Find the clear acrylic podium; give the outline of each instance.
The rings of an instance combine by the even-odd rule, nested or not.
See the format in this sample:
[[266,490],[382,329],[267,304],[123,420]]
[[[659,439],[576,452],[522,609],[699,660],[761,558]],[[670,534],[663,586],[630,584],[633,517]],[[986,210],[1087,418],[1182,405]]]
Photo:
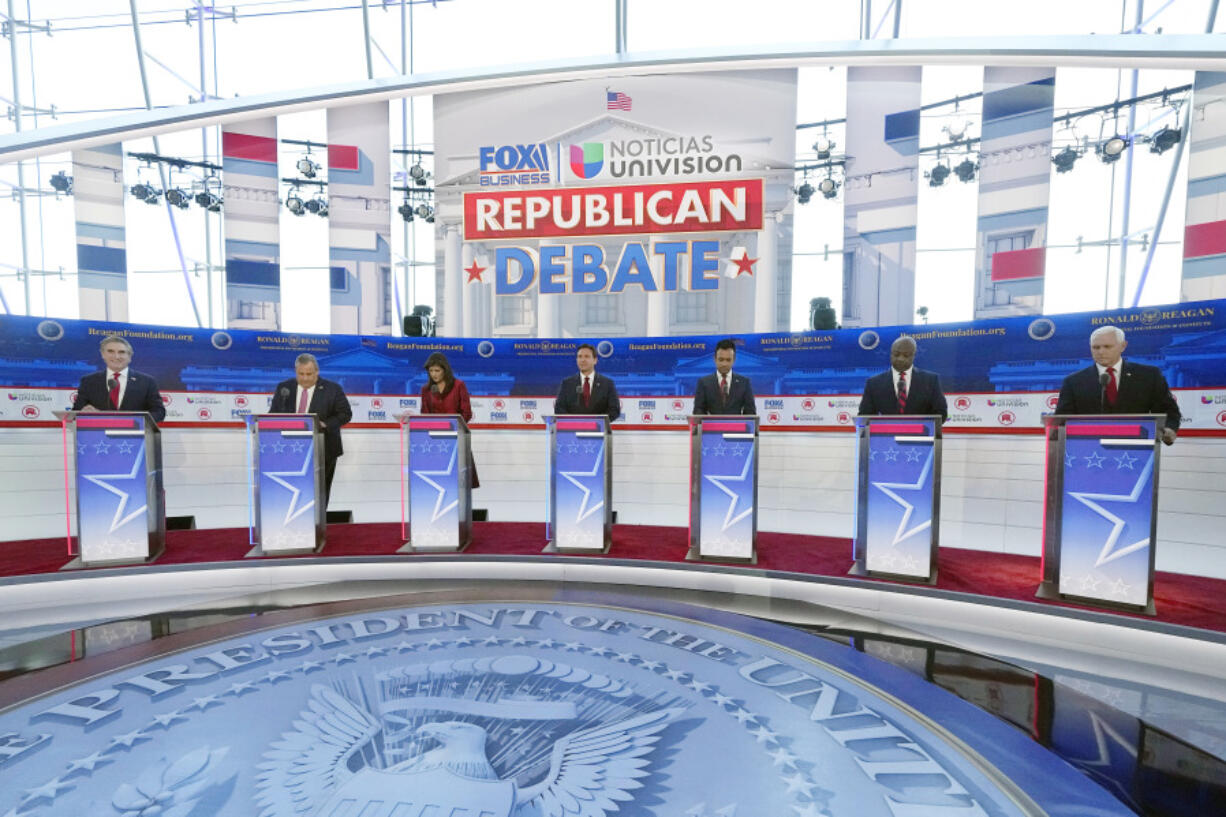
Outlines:
[[1053,415],[1045,417],[1046,472],[1041,583],[1036,594],[1037,598],[1073,600],[1100,606],[1154,614],[1153,595],[1160,446],[1165,415],[1108,415]]
[[160,429],[147,412],[69,412],[57,413],[64,425],[65,459],[75,463],[77,556],[66,568],[151,562],[164,552],[166,529]]
[[548,473],[549,521],[550,541],[544,553],[606,553],[611,545],[612,515],[611,507],[612,485],[612,455],[610,422],[607,415],[564,415],[546,417],[549,463]]
[[758,417],[749,415],[701,415],[690,417],[690,511],[688,560],[756,562],[758,457]]
[[251,484],[252,548],[245,556],[252,557],[288,555],[319,552],[326,543],[323,455],[323,433],[314,414],[263,414],[248,416]]
[[400,553],[461,551],[471,543],[472,522],[469,430],[461,415],[431,415],[408,416],[402,423],[402,448],[406,455],[407,466],[404,472],[404,488],[407,492],[406,517],[401,522],[407,526],[408,538]]
[[863,575],[931,584],[937,581],[939,539],[942,421],[939,415],[884,415],[856,417],[856,445],[857,482],[855,532],[851,575]]

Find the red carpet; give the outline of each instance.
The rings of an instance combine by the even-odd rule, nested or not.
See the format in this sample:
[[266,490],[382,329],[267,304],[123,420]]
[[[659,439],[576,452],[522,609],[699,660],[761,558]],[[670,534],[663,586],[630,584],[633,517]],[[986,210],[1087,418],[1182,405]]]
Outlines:
[[[941,548],[938,589],[1033,603],[1039,579],[1039,559],[1032,557],[949,548]],[[763,532],[759,534],[758,563],[754,566],[727,565],[719,569],[769,570],[816,576],[845,577],[852,561],[850,541],[843,539]],[[1155,581],[1155,604],[1160,622],[1226,633],[1226,581],[1159,572]],[[167,532],[167,549],[155,564],[160,565],[237,561],[250,549],[246,528],[178,531]],[[580,557],[683,563],[687,548],[687,533],[684,528],[622,525],[614,527],[612,548],[607,556]],[[465,555],[506,555],[560,558],[541,554],[545,541],[544,523],[486,523],[474,523],[473,541]],[[376,556],[390,555],[401,546],[399,523],[331,525],[323,557]],[[56,572],[69,561],[64,538],[0,542],[0,577]],[[1072,604],[1054,603],[1060,606],[1079,607]]]

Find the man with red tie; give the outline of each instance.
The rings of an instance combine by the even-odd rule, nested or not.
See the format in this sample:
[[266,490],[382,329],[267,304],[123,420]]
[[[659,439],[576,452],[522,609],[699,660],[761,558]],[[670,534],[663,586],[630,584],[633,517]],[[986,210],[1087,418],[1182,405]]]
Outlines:
[[106,367],[105,371],[95,372],[83,377],[78,387],[72,410],[81,412],[104,411],[148,412],[157,423],[163,422],[166,414],[165,406],[156,383],[151,376],[132,370],[129,365],[133,355],[133,348],[125,338],[115,335],[104,337],[100,344],[101,354]]
[[611,379],[595,372],[597,355],[593,345],[584,343],[579,346],[576,353],[576,362],[580,373],[567,377],[562,381],[555,402],[554,413],[558,415],[575,414],[606,414],[611,422],[615,421],[621,414],[619,397],[615,385]]
[[948,417],[947,403],[937,374],[914,367],[917,345],[914,339],[908,336],[901,336],[893,342],[890,351],[891,369],[867,379],[858,412],[861,415],[939,415],[943,423]]
[[736,342],[730,338],[718,341],[714,355],[716,372],[699,379],[696,385],[693,410],[694,415],[716,414],[721,415],[757,414],[754,395],[749,378],[732,372],[736,351]]
[[340,384],[320,377],[318,361],[314,355],[303,353],[298,356],[295,362],[295,377],[278,383],[269,408],[270,413],[315,414],[323,428],[324,436],[325,508],[329,497],[338,458],[343,454],[341,427],[352,420],[352,411],[348,398]]
[[1157,413],[1167,415],[1162,440],[1169,446],[1175,441],[1181,418],[1181,412],[1162,373],[1158,368],[1121,359],[1127,344],[1123,330],[1113,326],[1103,326],[1091,333],[1090,344],[1094,364],[1067,376],[1063,382],[1055,410],[1055,414],[1097,414],[1106,413],[1139,414]]

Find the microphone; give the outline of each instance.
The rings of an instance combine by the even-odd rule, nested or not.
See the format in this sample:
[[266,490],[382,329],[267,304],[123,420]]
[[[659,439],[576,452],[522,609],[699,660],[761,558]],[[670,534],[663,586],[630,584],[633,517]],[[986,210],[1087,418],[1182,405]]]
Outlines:
[[113,389],[117,387],[119,382],[117,376],[114,376],[107,381],[108,389]]
[[279,395],[282,397],[288,397],[291,391],[286,387],[282,386],[279,390]]
[[1106,388],[1110,381],[1110,377],[1108,373],[1104,372],[1099,376],[1100,392],[1100,413],[1107,413],[1106,402]]

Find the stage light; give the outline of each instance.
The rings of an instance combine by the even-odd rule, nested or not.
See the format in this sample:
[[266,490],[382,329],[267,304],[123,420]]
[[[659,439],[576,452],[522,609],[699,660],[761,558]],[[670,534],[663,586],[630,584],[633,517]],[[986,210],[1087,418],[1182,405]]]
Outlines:
[[967,158],[952,169],[961,182],[970,182],[974,180],[978,168],[978,164],[969,158]]
[[166,191],[165,195],[167,203],[181,209],[187,209],[191,200],[190,194],[179,188],[172,188]]
[[52,188],[58,193],[71,194],[73,186],[73,177],[67,175],[65,171],[61,170],[51,176],[49,181]]
[[1150,152],[1157,154],[1161,154],[1173,147],[1181,141],[1182,137],[1182,133],[1181,129],[1175,129],[1167,127],[1163,127],[1149,138],[1150,146]]
[[407,223],[411,223],[414,219],[414,214],[413,205],[407,200],[398,207],[397,211],[402,218]]
[[1081,157],[1081,153],[1073,148],[1067,146],[1052,158],[1057,173],[1065,173],[1071,170],[1077,160]]
[[1129,145],[1129,140],[1125,137],[1117,134],[1098,144],[1097,153],[1102,161],[1109,164],[1117,161]]
[[433,218],[434,212],[433,207],[425,203],[421,203],[416,206],[414,213],[419,217],[428,221]]
[[943,128],[951,141],[956,142],[961,140],[965,137],[968,127],[972,124],[968,120],[960,124],[947,125]]
[[810,200],[815,191],[814,187],[806,181],[795,190],[798,203],[802,204],[807,204]]
[[150,185],[142,182],[133,185],[130,191],[132,196],[140,200],[150,204],[157,204],[160,196],[161,192]]
[[428,173],[420,163],[416,163],[409,170],[409,175],[418,186],[425,186],[427,183],[427,179]]
[[208,191],[201,191],[195,195],[195,201],[197,205],[211,212],[220,212],[222,208],[222,201],[220,197],[213,193]]
[[839,185],[837,181],[830,176],[821,180],[817,186],[817,190],[827,199],[831,199],[837,197]]
[[308,157],[303,157],[296,161],[296,168],[301,175],[307,178],[314,178],[320,166]]
[[304,203],[304,207],[307,212],[323,217],[328,215],[328,201],[321,196],[316,197]]
[[824,160],[829,159],[836,144],[833,140],[823,137],[815,142],[812,146],[819,160]]
[[306,212],[305,203],[297,192],[292,192],[285,198],[285,206],[294,216],[301,216]]
[[938,164],[931,169],[926,175],[928,177],[930,186],[935,187],[942,186],[951,172],[949,166],[945,164]]

